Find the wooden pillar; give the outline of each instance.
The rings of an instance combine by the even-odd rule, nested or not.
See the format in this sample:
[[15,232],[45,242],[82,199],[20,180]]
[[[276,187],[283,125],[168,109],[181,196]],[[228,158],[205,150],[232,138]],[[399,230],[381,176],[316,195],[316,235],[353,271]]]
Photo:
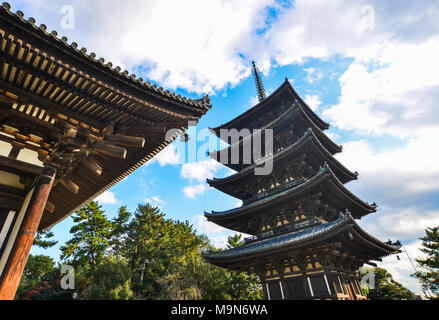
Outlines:
[[10,254],[0,279],[0,300],[13,300],[26,264],[30,250],[32,245],[45,207],[52,187],[56,172],[55,168],[49,167],[45,167],[35,186],[24,217]]

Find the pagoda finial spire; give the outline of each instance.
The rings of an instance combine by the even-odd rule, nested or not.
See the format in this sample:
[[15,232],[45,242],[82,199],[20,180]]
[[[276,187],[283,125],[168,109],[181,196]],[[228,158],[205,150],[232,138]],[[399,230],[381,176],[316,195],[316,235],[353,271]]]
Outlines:
[[253,70],[252,68],[252,70],[255,81],[257,92],[259,102],[261,102],[266,98],[266,94],[265,90],[263,86],[262,80],[259,73],[259,69],[256,66],[254,61],[252,61]]

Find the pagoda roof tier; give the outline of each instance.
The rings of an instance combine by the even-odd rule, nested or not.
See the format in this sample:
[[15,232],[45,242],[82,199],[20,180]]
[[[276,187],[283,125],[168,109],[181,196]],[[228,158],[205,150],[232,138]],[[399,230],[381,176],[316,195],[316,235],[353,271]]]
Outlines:
[[[319,128],[315,124],[308,116],[300,105],[299,103],[295,103],[283,113],[262,128],[262,135],[264,135],[264,129],[271,129],[275,130],[274,134],[277,134],[277,130],[297,119],[302,123],[302,134],[306,132],[308,129],[312,129],[313,133],[319,140],[322,145],[332,154],[338,153],[342,151],[342,146],[336,144]],[[250,143],[254,136],[254,132],[228,147],[215,152],[208,152],[208,156],[220,162],[220,155],[227,152],[229,160],[233,148],[239,148],[240,156],[239,160],[243,159],[242,155],[244,142]],[[222,163],[226,166],[236,171],[240,171],[242,166],[248,166],[252,164],[244,164]],[[260,141],[264,141],[263,136]]]
[[339,218],[331,222],[324,223],[310,228],[279,235],[257,241],[238,247],[221,251],[210,251],[202,255],[208,262],[220,266],[229,266],[240,262],[259,261],[263,258],[298,249],[311,248],[319,245],[323,243],[341,242],[343,248],[350,248],[360,256],[364,257],[370,260],[378,260],[386,256],[399,251],[400,246],[383,242],[370,235],[360,227],[349,213],[341,214]]
[[[0,129],[0,140],[13,143],[19,136],[23,147],[31,150],[46,158],[62,160],[57,142],[67,130],[77,136],[72,144],[80,140],[87,149],[79,147],[71,155],[73,159],[65,168],[63,163],[58,169],[57,174],[65,174],[65,179],[57,175],[56,180],[65,182],[54,185],[48,200],[53,210],[43,214],[39,229],[48,229],[124,178],[158,153],[177,137],[188,125],[188,121],[198,121],[211,107],[209,96],[194,101],[177,95],[124,71],[92,53],[88,54],[85,48],[80,49],[75,42],[69,43],[66,37],[59,37],[55,31],[48,33],[44,24],[37,26],[33,18],[24,19],[24,15],[20,10],[13,14],[9,4],[3,3],[0,7],[0,111],[0,118],[5,120]],[[175,129],[171,137],[165,135],[169,129]],[[98,175],[91,175],[90,165],[94,171]]]
[[272,192],[263,195],[261,198],[243,206],[226,211],[218,212],[213,211],[210,213],[205,212],[205,215],[208,220],[226,228],[241,232],[236,226],[238,221],[245,221],[245,219],[254,219],[254,216],[265,215],[272,211],[267,209],[290,201],[294,201],[298,200],[307,194],[321,192],[324,199],[328,202],[341,209],[348,209],[357,220],[363,216],[376,211],[376,205],[367,203],[358,198],[345,187],[335,175],[326,163],[316,175],[302,183],[298,184],[285,185],[283,188],[279,187]]
[[[327,151],[316,136],[311,128],[305,132],[303,137],[293,144],[277,153],[266,158],[260,160],[256,163],[243,169],[236,174],[223,178],[206,179],[210,186],[239,199],[243,200],[249,196],[242,190],[238,187],[245,184],[246,180],[251,179],[254,175],[254,169],[260,166],[264,166],[264,162],[273,161],[273,171],[284,163],[304,154],[313,156],[309,163],[314,164],[317,168],[322,166],[326,162],[337,177],[343,184],[352,180],[357,179],[358,174],[352,172],[344,166]],[[264,176],[257,176],[263,179]]]
[[250,109],[228,122],[210,130],[220,138],[220,129],[236,129],[240,130],[248,127],[251,122],[262,117],[274,108],[273,104],[275,104],[284,97],[293,101],[298,100],[300,105],[308,116],[319,129],[324,130],[329,128],[329,124],[325,122],[316,114],[312,110],[297,93],[291,85],[288,79],[286,77],[285,80],[278,89],[265,99]]

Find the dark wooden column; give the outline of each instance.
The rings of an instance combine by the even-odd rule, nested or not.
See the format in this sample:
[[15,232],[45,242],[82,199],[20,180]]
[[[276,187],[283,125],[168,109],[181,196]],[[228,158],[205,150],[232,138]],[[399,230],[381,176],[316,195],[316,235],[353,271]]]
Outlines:
[[13,300],[23,272],[32,245],[45,207],[52,187],[56,172],[55,168],[49,167],[45,167],[36,184],[21,225],[10,254],[0,279],[0,300]]

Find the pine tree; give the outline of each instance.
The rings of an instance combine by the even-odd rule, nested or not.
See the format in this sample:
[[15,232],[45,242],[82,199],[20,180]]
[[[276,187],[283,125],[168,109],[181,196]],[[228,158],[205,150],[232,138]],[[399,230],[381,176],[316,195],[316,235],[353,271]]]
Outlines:
[[111,221],[112,225],[112,229],[110,235],[110,250],[115,257],[122,257],[124,254],[124,247],[125,241],[128,235],[130,217],[131,219],[132,214],[126,210],[126,206],[121,206],[118,211],[118,215]]
[[426,236],[419,238],[422,242],[422,247],[420,250],[428,256],[424,259],[415,259],[425,270],[414,273],[414,276],[419,279],[421,283],[424,290],[429,291],[434,295],[431,298],[439,299],[439,225],[438,227],[428,228],[425,230]]
[[52,247],[58,243],[58,241],[50,240],[54,235],[52,231],[48,230],[44,231],[39,231],[36,236],[34,240],[33,245],[46,249]]
[[107,218],[97,201],[91,201],[72,216],[75,224],[70,230],[70,232],[73,236],[73,238],[66,242],[65,246],[61,247],[62,254],[60,259],[67,260],[75,266],[88,264],[92,270],[95,270],[97,266],[102,260],[105,254],[107,246],[108,248],[111,229],[111,223]]
[[244,240],[242,240],[242,234],[236,234],[232,236],[228,236],[227,243],[227,248],[229,249],[237,247],[244,245]]

